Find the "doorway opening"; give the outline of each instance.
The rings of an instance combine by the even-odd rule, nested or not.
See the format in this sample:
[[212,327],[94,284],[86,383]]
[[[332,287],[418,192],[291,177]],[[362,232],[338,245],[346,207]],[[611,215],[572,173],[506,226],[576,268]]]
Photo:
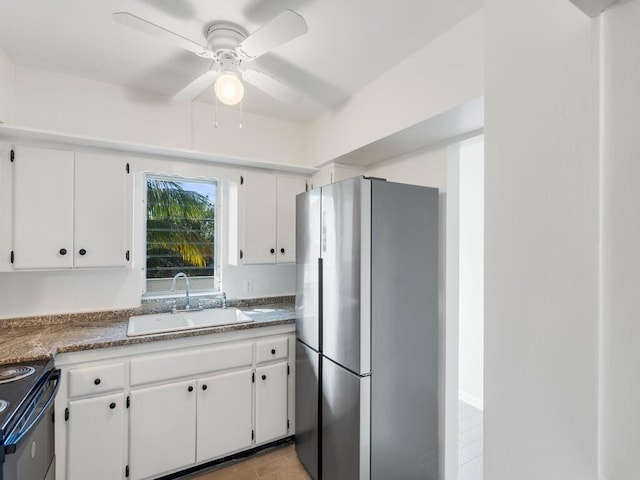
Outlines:
[[478,136],[449,147],[447,165],[446,266],[445,387],[445,480],[483,480],[484,422],[483,380],[484,334],[484,136]]

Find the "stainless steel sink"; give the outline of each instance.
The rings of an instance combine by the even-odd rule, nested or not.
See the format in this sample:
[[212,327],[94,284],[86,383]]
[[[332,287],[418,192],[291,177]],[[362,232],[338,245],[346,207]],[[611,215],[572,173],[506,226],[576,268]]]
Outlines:
[[211,309],[188,311],[181,311],[174,313],[167,313],[133,316],[129,318],[127,336],[135,336],[155,334],[185,330],[207,328],[226,325],[246,323],[250,323],[254,321],[253,319],[236,308],[218,308]]

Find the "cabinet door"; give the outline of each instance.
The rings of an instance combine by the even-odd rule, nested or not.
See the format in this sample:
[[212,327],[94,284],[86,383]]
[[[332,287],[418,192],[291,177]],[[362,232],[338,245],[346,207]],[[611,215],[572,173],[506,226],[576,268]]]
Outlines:
[[196,440],[196,381],[188,381],[131,391],[130,418],[130,453],[129,457],[130,475],[133,480],[152,477],[187,466],[195,462]]
[[74,262],[75,267],[114,267],[127,265],[126,253],[130,248],[128,239],[129,229],[127,224],[129,199],[128,181],[130,177],[126,171],[126,158],[120,156],[79,152],[75,159],[75,207]]
[[306,190],[306,179],[297,177],[277,176],[277,211],[276,232],[277,238],[276,245],[277,263],[295,263],[296,258],[295,253],[296,231],[295,221],[296,217],[296,195]]
[[264,173],[248,172],[243,175],[244,181],[241,187],[241,194],[243,218],[243,239],[241,247],[243,253],[242,264],[267,264],[276,262],[276,175]]
[[249,368],[241,371],[215,376],[198,380],[197,429],[197,452],[196,461],[200,462],[220,457],[226,454],[248,448],[252,441],[252,372]]
[[74,153],[67,151],[19,146],[15,148],[15,159],[13,165],[13,235],[14,269],[71,268],[73,264],[73,177]]
[[126,407],[123,393],[69,402],[69,415],[67,437],[67,480],[111,480],[124,478],[125,473],[124,460],[124,412]]
[[256,368],[256,390],[255,427],[256,443],[258,444],[278,438],[286,435],[288,430],[287,423],[287,362],[280,362],[272,365]]

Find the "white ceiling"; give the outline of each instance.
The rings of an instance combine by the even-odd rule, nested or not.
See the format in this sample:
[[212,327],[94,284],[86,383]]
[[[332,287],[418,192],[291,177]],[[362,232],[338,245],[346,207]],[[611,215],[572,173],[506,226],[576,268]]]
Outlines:
[[[303,93],[303,100],[297,105],[284,105],[248,84],[243,104],[244,110],[290,120],[308,121],[317,118],[346,100],[351,95],[409,56],[482,5],[481,0],[110,0],[0,0],[0,45],[15,63],[79,76],[171,96],[208,69],[209,61],[116,23],[112,19],[112,12],[127,11],[205,45],[205,28],[215,20],[234,21],[251,33],[286,8],[294,9],[306,19],[309,29],[308,33],[257,59],[252,65]],[[203,93],[198,100],[213,102],[212,88]]]

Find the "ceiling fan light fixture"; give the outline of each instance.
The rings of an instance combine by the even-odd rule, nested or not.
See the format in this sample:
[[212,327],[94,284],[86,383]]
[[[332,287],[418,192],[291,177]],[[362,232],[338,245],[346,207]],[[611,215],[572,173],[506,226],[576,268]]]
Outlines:
[[217,79],[214,86],[216,97],[223,103],[227,105],[235,105],[241,101],[244,95],[244,86],[242,82],[235,73],[230,72],[226,72]]

